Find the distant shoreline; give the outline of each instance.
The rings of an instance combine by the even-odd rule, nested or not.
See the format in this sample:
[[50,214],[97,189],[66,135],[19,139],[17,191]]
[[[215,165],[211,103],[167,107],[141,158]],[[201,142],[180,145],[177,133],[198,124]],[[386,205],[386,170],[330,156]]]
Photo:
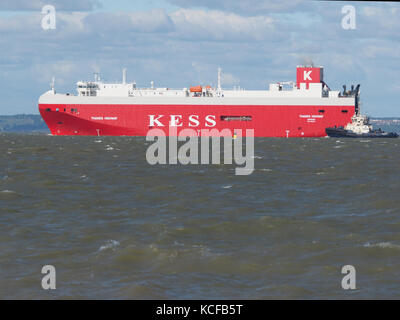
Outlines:
[[20,114],[18,115],[4,115],[0,116],[0,133],[3,132],[50,132],[47,126],[43,120],[40,114],[37,115],[33,114]]

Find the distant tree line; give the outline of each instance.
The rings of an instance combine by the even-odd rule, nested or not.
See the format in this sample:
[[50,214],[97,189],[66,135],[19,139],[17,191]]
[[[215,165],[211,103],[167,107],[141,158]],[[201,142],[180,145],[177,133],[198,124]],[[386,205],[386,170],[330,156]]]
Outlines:
[[20,114],[22,115],[0,116],[0,132],[47,132],[49,131],[45,123],[40,115],[32,115]]

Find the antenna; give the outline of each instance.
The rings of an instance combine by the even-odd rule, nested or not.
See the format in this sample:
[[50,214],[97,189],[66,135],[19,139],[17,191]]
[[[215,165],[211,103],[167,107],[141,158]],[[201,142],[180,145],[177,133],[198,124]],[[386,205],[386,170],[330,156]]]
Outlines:
[[51,90],[54,94],[55,92],[55,77],[52,78],[51,86]]
[[125,67],[123,70],[123,78],[122,83],[125,84],[126,84],[127,76],[127,70]]
[[221,67],[218,67],[218,91],[221,91],[221,71],[222,71]]

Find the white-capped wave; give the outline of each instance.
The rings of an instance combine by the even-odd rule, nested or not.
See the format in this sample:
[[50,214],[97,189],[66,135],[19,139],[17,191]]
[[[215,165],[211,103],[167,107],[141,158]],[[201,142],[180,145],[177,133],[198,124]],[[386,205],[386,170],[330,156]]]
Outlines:
[[400,245],[389,243],[391,242],[382,242],[374,244],[370,244],[368,241],[365,245],[364,243],[364,247],[376,247],[385,248],[396,249],[400,249]]
[[105,244],[100,247],[98,251],[100,252],[104,250],[110,249],[114,251],[115,251],[116,247],[117,247],[121,244],[118,241],[114,240],[107,240]]
[[0,192],[0,193],[7,194],[16,194],[16,192],[11,190],[3,190],[1,191]]

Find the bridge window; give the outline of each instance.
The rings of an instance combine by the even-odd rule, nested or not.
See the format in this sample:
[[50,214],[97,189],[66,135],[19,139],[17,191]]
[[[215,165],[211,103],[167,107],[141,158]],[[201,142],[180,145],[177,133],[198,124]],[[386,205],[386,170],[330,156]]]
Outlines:
[[326,111],[322,109],[318,111],[320,112],[318,113],[324,113]]
[[340,112],[344,113],[348,113],[348,110],[343,110]]

